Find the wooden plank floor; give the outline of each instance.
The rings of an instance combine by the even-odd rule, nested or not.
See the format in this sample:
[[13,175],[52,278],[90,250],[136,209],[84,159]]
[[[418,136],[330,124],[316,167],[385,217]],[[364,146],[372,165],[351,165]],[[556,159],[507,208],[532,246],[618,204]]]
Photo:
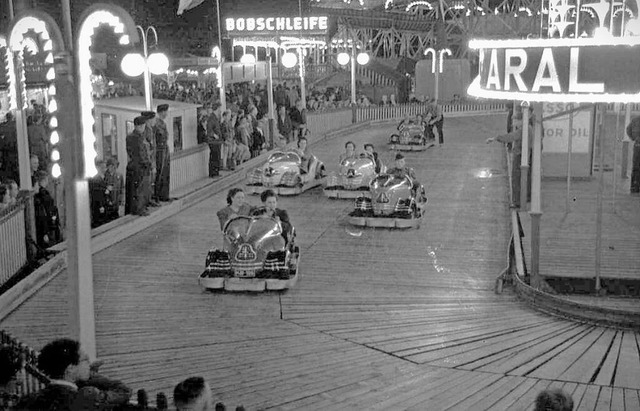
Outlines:
[[[572,181],[569,193],[569,209],[566,205],[567,193],[566,180],[543,180],[542,187],[543,213],[541,227],[542,238],[540,271],[542,275],[555,277],[594,278],[596,251],[595,252],[597,196],[599,184],[599,173],[595,172],[592,181]],[[630,178],[621,179],[621,143],[615,140],[616,122],[615,113],[606,116],[605,131],[606,135],[603,207],[602,253],[601,276],[605,278],[615,278],[640,280],[640,197],[629,195]],[[521,213],[525,234],[525,257],[530,261],[530,219],[526,213]],[[620,138],[625,128],[619,125],[618,130]],[[636,299],[633,304],[622,304],[640,306],[640,301]],[[599,162],[599,154],[596,149],[596,163]]]
[[[554,318],[529,309],[510,294],[494,295],[494,280],[506,264],[506,247],[509,226],[502,147],[483,144],[486,138],[503,130],[504,117],[489,116],[446,120],[446,146],[406,155],[408,164],[415,168],[429,196],[428,214],[420,230],[355,229],[344,222],[352,203],[325,199],[320,189],[280,201],[296,226],[302,251],[301,278],[296,287],[285,293],[244,294],[202,293],[195,281],[203,266],[207,249],[222,242],[214,212],[224,205],[225,192],[214,196],[94,256],[95,297],[98,352],[107,375],[124,380],[132,387],[171,393],[173,385],[189,375],[203,375],[210,383],[217,399],[232,405],[243,404],[249,409],[316,410],[402,410],[528,410],[540,389],[557,386],[571,392],[579,410],[639,410],[640,334],[595,327]],[[66,273],[62,273],[0,324],[37,349],[52,338],[66,335]],[[394,127],[377,127],[314,146],[313,151],[332,169],[347,140],[354,140],[360,150],[364,142],[374,142],[386,163],[393,156],[383,145]]]

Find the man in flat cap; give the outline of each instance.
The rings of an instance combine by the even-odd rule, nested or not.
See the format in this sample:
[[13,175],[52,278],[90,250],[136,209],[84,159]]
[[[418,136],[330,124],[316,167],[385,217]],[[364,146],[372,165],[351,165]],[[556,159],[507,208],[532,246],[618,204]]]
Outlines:
[[170,164],[168,145],[168,135],[167,126],[165,120],[168,114],[168,104],[161,104],[157,106],[157,114],[156,123],[154,128],[155,140],[155,145],[156,149],[155,154],[156,169],[155,188],[154,196],[156,201],[169,201]]
[[140,115],[146,119],[146,126],[143,133],[145,140],[149,143],[151,156],[151,167],[148,174],[145,179],[145,194],[147,198],[146,202],[151,206],[156,206],[160,205],[151,197],[154,197],[156,172],[156,165],[155,156],[156,150],[155,135],[156,113],[152,111],[143,111]]
[[150,146],[144,135],[147,119],[146,117],[140,116],[134,119],[134,131],[126,137],[126,148],[128,156],[128,160],[126,172],[126,181],[125,214],[148,215],[147,208],[148,197],[145,192],[145,181],[147,181],[151,168],[152,160]]

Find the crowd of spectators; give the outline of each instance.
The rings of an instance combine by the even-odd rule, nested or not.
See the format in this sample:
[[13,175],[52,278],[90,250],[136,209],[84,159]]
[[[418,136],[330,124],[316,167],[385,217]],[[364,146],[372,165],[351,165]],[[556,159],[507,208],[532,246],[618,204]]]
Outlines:
[[[123,382],[105,377],[98,372],[102,361],[91,362],[87,354],[78,342],[70,339],[63,338],[52,341],[44,346],[37,359],[37,367],[49,380],[44,388],[32,394],[20,397],[17,388],[18,379],[22,366],[20,356],[10,347],[0,347],[0,411],[22,410],[27,411],[118,410],[136,410],[153,409],[131,403],[132,390]],[[189,411],[226,410],[224,404],[215,402],[212,388],[202,376],[191,376],[176,384],[173,391],[173,403],[177,411],[191,410]],[[534,411],[571,411],[575,407],[571,395],[560,389],[549,388],[542,391],[537,395],[533,405]],[[244,406],[237,406],[235,411],[244,411]]]

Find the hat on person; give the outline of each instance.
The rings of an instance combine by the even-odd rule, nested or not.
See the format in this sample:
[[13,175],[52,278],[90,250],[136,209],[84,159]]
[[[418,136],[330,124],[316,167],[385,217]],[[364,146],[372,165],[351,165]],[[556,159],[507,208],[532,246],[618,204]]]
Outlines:
[[137,126],[146,124],[146,122],[148,118],[144,116],[139,116],[134,119],[134,125]]
[[151,119],[155,117],[156,116],[155,112],[151,111],[143,111],[142,113],[141,111],[141,116],[146,118],[147,119]]
[[396,153],[395,160],[400,160],[405,158],[403,154],[399,153],[397,155]]
[[157,106],[157,110],[156,110],[158,113],[168,111],[169,105],[167,104],[161,104]]

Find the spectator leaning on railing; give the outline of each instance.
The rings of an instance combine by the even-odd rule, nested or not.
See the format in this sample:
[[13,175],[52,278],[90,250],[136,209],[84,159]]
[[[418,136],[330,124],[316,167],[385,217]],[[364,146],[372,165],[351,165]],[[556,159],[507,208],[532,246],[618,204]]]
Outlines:
[[11,347],[6,346],[0,348],[0,411],[9,410],[17,403],[19,398],[17,394],[17,376],[21,366],[19,358]]
[[98,363],[91,364],[88,356],[81,348],[79,342],[68,339],[60,339],[51,342],[44,347],[38,356],[38,367],[50,380],[49,384],[43,389],[20,400],[15,409],[22,410],[62,411],[92,409],[101,409],[128,404],[132,391],[121,382],[104,377],[97,374]]

